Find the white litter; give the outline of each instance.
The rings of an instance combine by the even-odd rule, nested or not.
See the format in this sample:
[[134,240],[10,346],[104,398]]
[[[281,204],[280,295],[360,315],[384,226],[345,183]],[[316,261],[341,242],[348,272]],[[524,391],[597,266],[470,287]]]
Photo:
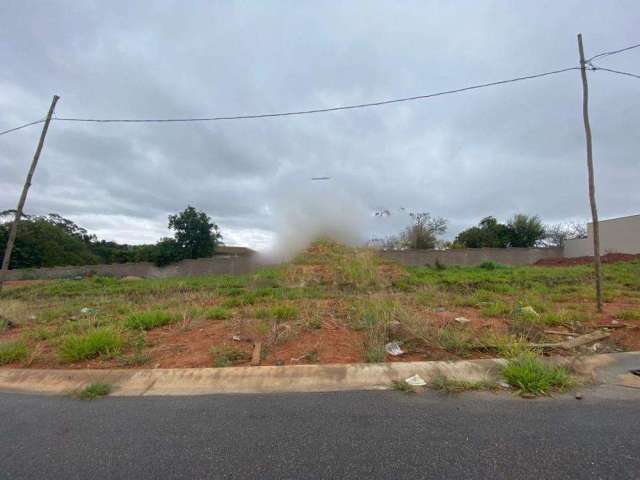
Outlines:
[[456,316],[455,321],[461,324],[465,324],[470,322],[472,320],[470,320],[465,317],[457,317]]
[[399,356],[405,353],[400,347],[401,343],[397,341],[393,341],[388,343],[385,345],[385,351],[389,354],[393,356]]
[[509,389],[511,388],[509,384],[505,381],[503,380],[499,380],[497,383],[498,386],[505,389]]
[[417,374],[416,374],[404,380],[406,383],[412,386],[425,386],[426,384],[425,380]]
[[236,335],[235,335],[231,338],[235,341],[241,341],[241,340],[240,336]]

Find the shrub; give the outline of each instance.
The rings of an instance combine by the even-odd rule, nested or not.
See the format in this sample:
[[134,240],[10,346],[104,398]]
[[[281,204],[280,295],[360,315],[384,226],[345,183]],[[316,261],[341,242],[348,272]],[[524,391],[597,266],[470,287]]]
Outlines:
[[0,343],[0,365],[15,363],[21,361],[26,360],[29,354],[29,349],[23,341],[15,341],[9,342]]
[[568,371],[563,367],[547,365],[539,356],[531,352],[523,353],[514,358],[509,360],[502,373],[508,383],[522,392],[537,395],[544,395],[549,393],[554,390],[564,391],[570,388],[574,385],[574,381]]
[[124,343],[124,340],[120,332],[110,327],[102,327],[87,332],[83,334],[69,335],[63,338],[59,350],[59,354],[62,361],[67,362],[73,362],[96,357],[100,355],[108,357],[112,356],[120,352]]
[[176,322],[179,317],[175,314],[160,310],[150,310],[150,311],[135,313],[131,315],[126,319],[125,324],[126,328],[134,330],[148,330]]
[[96,398],[101,396],[105,396],[111,393],[112,389],[111,385],[103,383],[92,383],[87,386],[82,390],[78,394],[79,398],[86,400],[92,400]]

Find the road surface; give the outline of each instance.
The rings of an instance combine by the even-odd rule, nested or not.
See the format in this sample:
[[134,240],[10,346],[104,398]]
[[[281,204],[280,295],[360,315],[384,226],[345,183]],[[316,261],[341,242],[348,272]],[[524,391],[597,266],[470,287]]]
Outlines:
[[188,479],[211,478],[274,479],[404,479],[573,478],[640,479],[640,394],[607,398],[587,393],[582,401],[569,396],[554,399],[524,400],[509,395],[473,394],[450,396],[430,392],[416,396],[391,391],[182,397],[110,397],[88,402],[65,397],[0,394],[0,479]]

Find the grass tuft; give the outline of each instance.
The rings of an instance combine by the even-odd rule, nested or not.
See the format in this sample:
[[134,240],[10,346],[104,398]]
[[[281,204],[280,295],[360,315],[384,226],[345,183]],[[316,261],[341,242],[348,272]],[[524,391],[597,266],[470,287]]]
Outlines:
[[416,388],[411,385],[404,380],[393,380],[392,383],[392,388],[397,391],[400,391],[406,393],[416,393]]
[[539,356],[532,352],[528,352],[521,354],[514,358],[509,360],[502,373],[506,381],[521,392],[536,395],[546,395],[553,391],[564,391],[570,389],[576,383],[565,367],[547,365]]
[[83,400],[93,400],[99,397],[105,396],[110,394],[112,390],[112,386],[110,384],[100,383],[91,383],[78,393],[78,397]]
[[94,358],[98,356],[111,357],[117,354],[121,351],[124,341],[122,334],[118,331],[111,327],[101,327],[89,331],[83,334],[76,334],[63,337],[59,350],[59,355],[62,361],[67,362],[74,362],[82,360]]
[[0,343],[0,365],[4,365],[24,361],[29,357],[29,350],[27,346],[24,342],[19,340],[20,341],[6,342]]
[[148,311],[135,313],[130,315],[125,322],[125,327],[132,330],[149,330],[176,322],[179,318],[178,315],[168,312],[160,310],[150,310]]

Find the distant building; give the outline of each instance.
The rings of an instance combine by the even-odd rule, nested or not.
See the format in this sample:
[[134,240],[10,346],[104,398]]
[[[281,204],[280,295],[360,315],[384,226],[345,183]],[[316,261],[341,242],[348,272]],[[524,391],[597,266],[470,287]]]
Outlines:
[[[600,234],[600,248],[601,254],[614,253],[640,254],[640,214],[604,220],[599,220]],[[564,247],[564,256],[569,258],[574,257],[593,256],[593,223],[587,224],[588,238],[567,240]]]

